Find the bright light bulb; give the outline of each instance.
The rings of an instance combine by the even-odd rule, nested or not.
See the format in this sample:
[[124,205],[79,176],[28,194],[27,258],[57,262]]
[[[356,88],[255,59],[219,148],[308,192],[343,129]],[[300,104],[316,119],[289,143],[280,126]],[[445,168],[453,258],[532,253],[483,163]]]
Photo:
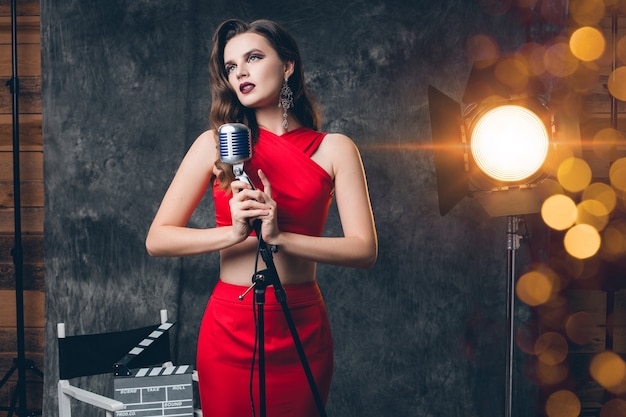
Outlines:
[[516,105],[504,105],[490,110],[480,117],[472,131],[471,140],[471,150],[473,158],[478,166],[485,174],[494,179],[503,182],[519,182],[529,178],[542,167],[547,157],[549,148],[549,140],[548,133],[544,124],[537,114],[523,107]]

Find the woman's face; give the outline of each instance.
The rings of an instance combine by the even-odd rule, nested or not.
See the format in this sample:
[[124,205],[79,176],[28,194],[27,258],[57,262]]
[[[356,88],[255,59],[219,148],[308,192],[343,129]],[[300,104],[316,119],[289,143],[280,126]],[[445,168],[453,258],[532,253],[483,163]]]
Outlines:
[[263,36],[253,33],[245,33],[237,35],[227,42],[224,49],[225,70],[230,84],[235,92],[242,105],[250,108],[277,107],[279,92],[285,78],[291,75],[293,65],[283,63],[275,50]]

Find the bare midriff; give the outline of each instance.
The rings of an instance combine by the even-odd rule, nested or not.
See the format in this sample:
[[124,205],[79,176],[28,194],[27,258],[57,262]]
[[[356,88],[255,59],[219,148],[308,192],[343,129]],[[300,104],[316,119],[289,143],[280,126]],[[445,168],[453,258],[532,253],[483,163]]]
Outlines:
[[[253,236],[249,236],[244,242],[220,252],[220,279],[225,282],[231,284],[245,286],[249,286],[252,281],[252,277],[255,272],[268,269],[259,253],[258,264],[255,270],[256,250],[258,243],[258,239]],[[286,285],[299,284],[315,280],[316,263],[288,256],[278,250],[278,253],[272,253],[272,258],[281,284]]]

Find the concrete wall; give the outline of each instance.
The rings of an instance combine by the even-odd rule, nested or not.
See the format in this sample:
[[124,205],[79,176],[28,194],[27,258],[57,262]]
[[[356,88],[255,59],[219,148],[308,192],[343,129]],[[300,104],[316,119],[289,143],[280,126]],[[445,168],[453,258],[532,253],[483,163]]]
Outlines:
[[[177,321],[174,344],[179,363],[194,363],[197,330],[205,304],[218,275],[217,254],[183,259],[151,259],[144,250],[144,237],[161,198],[189,144],[206,128],[210,102],[207,67],[211,36],[218,23],[226,18],[270,18],[283,23],[300,43],[310,88],[322,104],[325,130],[348,133],[361,148],[380,240],[378,265],[368,271],[325,266],[319,267],[319,282],[327,302],[336,344],[336,370],[328,406],[329,416],[490,416],[504,414],[507,260],[505,218],[489,218],[475,200],[465,199],[443,218],[439,213],[426,90],[430,83],[460,102],[471,67],[466,51],[466,41],[480,32],[496,38],[501,51],[511,51],[526,41],[526,30],[513,10],[506,13],[486,13],[483,2],[467,0],[360,1],[306,0],[296,2],[141,0],[42,0],[42,46],[46,205],[45,236],[46,266],[46,371],[44,413],[56,416],[56,322],[65,320],[71,333],[113,330],[157,319],[157,310],[166,307]],[[516,369],[517,416],[535,414],[535,399],[521,369]],[[212,203],[208,197],[194,217],[193,226],[213,225]],[[340,234],[339,218],[333,210],[325,233]]]

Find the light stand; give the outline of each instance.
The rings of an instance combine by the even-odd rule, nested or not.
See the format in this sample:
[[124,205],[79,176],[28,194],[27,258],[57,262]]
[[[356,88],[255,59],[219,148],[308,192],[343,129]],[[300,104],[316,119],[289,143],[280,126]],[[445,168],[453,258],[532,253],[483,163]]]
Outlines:
[[515,336],[514,323],[515,301],[515,283],[516,275],[515,271],[516,253],[520,246],[521,237],[518,233],[518,227],[521,220],[520,216],[507,216],[507,270],[509,279],[507,283],[507,314],[508,334],[506,356],[507,369],[506,370],[505,393],[505,417],[512,417],[513,389],[513,370],[514,358]]
[[[470,196],[479,202],[491,217],[507,216],[507,295],[506,318],[508,332],[506,346],[505,397],[505,417],[513,417],[514,358],[515,342],[515,258],[522,237],[518,233],[521,215],[540,212],[543,201],[549,196],[562,191],[554,179],[554,168],[569,148],[578,148],[579,142],[574,140],[580,133],[572,127],[578,125],[577,121],[561,116],[558,122],[541,97],[541,89],[535,83],[528,83],[529,94],[506,99],[509,94],[495,82],[492,74],[474,67],[465,94],[468,112],[462,114],[460,104],[432,86],[428,86],[428,95],[440,214],[444,216],[464,198]],[[501,99],[489,99],[489,91],[499,91]],[[557,130],[565,134],[559,143],[553,142]]]
[[43,378],[43,373],[37,369],[32,361],[25,358],[24,314],[23,281],[23,253],[21,237],[21,215],[20,172],[19,143],[19,110],[18,106],[19,84],[17,73],[17,35],[16,12],[16,0],[12,0],[11,5],[12,39],[12,78],[7,84],[10,88],[12,96],[13,151],[14,199],[15,246],[12,250],[11,254],[13,258],[15,269],[17,352],[18,357],[13,360],[13,365],[0,382],[1,389],[17,369],[18,375],[16,389],[12,396],[10,407],[0,407],[1,411],[8,411],[7,417],[12,417],[14,412],[18,417],[41,415],[41,410],[28,410],[26,402],[26,370],[30,369]]

